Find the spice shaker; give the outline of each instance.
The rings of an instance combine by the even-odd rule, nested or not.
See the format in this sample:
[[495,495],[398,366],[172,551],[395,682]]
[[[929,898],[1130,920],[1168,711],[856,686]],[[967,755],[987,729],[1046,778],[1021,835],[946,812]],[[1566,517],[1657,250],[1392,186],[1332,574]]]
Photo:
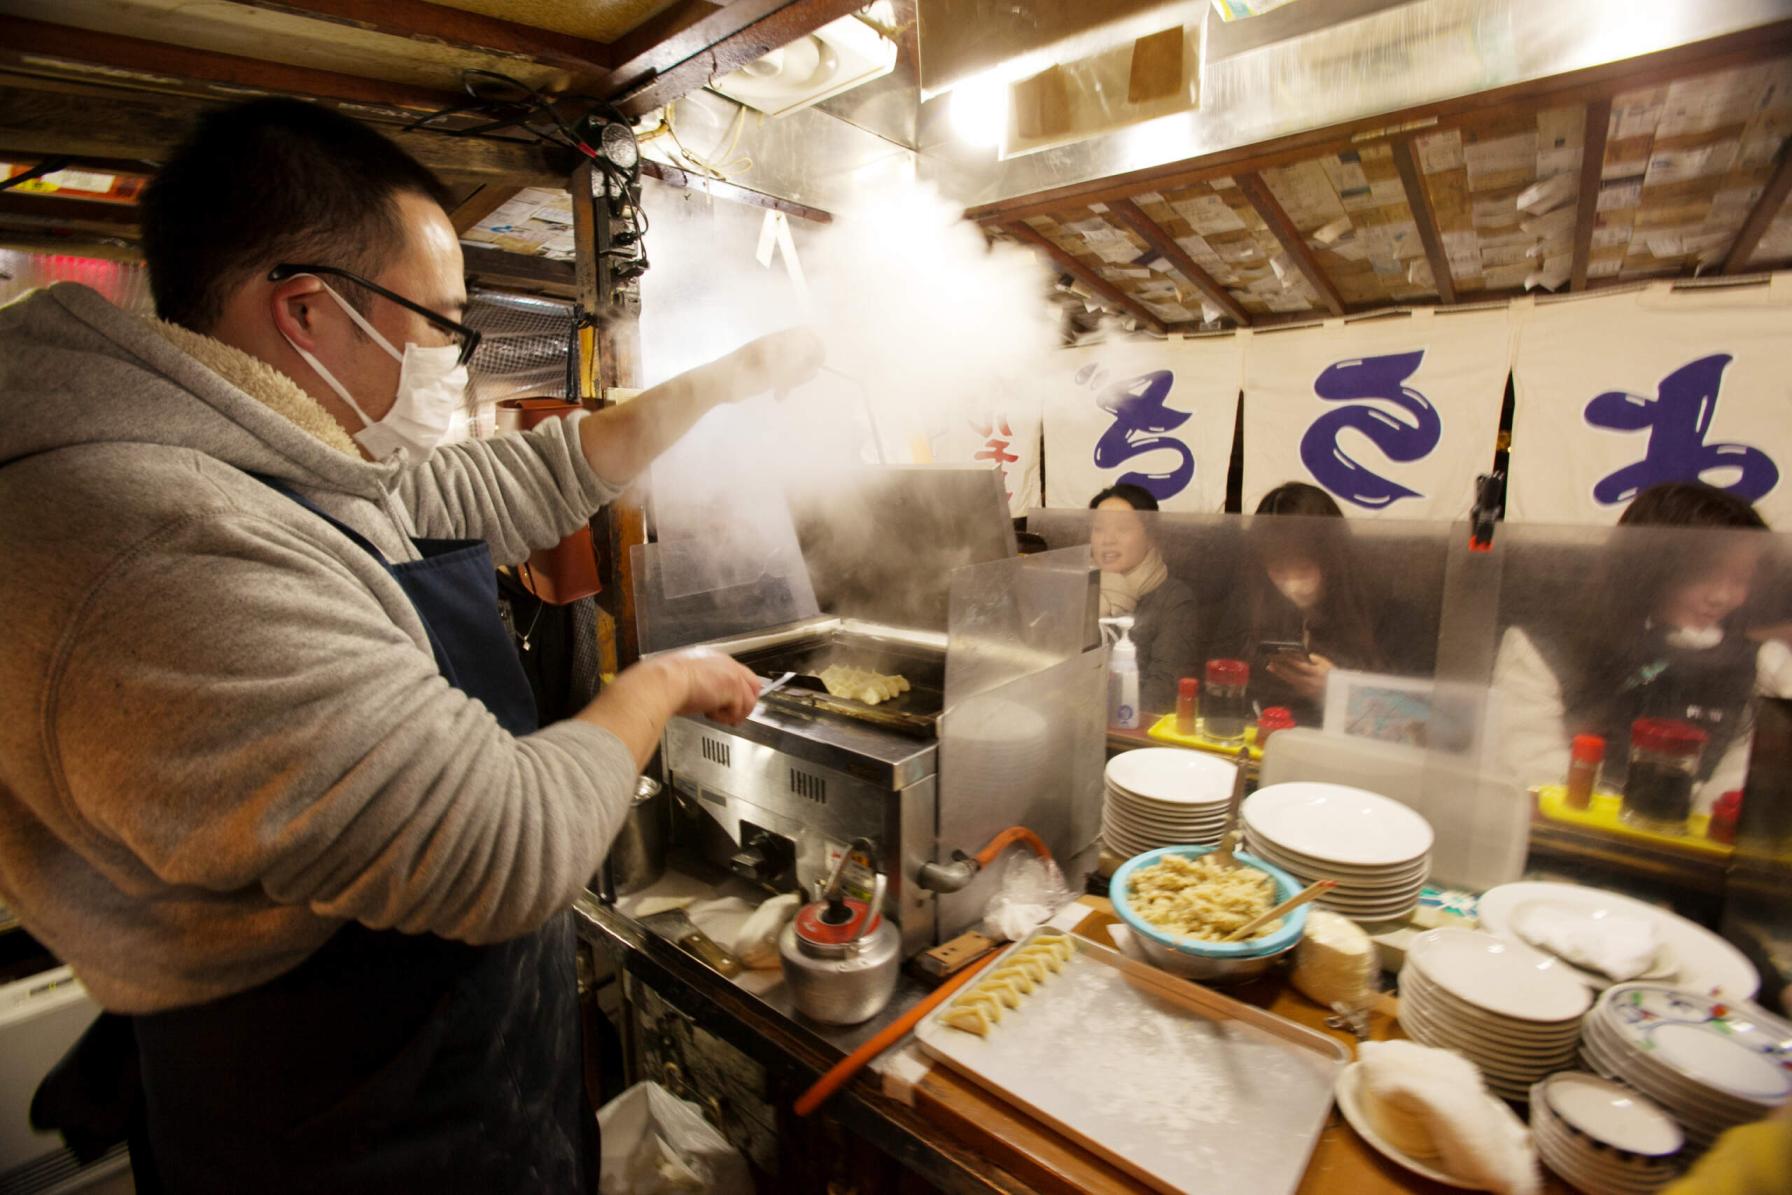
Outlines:
[[1632,723],[1629,761],[1623,796],[1623,816],[1626,821],[1645,829],[1681,833],[1692,808],[1694,788],[1708,734],[1687,722],[1665,718],[1644,717]]
[[1198,729],[1198,679],[1193,677],[1184,677],[1179,680],[1175,727],[1177,734],[1188,737],[1194,736]]
[[1568,808],[1583,810],[1589,808],[1605,753],[1605,741],[1600,735],[1580,734],[1572,739],[1569,768],[1567,773],[1565,802]]
[[1286,706],[1271,706],[1263,709],[1259,715],[1257,725],[1257,734],[1255,746],[1260,750],[1265,749],[1270,738],[1276,731],[1293,728],[1297,725],[1292,711]]
[[1201,705],[1203,728],[1206,737],[1226,745],[1236,745],[1243,742],[1250,712],[1246,694],[1250,671],[1249,663],[1235,659],[1214,659],[1207,662],[1205,668],[1205,691]]

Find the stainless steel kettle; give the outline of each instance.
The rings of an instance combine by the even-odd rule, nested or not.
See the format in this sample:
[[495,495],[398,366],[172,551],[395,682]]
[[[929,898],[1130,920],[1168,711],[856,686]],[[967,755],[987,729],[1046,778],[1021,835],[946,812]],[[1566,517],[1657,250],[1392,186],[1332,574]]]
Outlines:
[[849,849],[817,892],[817,900],[804,906],[781,933],[779,942],[782,971],[797,1010],[810,1019],[829,1024],[849,1025],[865,1021],[882,1011],[893,994],[900,966],[900,933],[880,914],[888,878],[879,870],[869,902],[846,897],[842,890],[843,875],[854,852]]

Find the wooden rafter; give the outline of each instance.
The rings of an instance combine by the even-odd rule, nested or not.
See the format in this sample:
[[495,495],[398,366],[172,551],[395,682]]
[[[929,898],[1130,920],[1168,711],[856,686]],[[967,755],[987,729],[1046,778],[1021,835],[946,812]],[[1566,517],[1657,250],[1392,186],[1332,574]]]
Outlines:
[[1760,62],[1792,53],[1792,17],[1722,37],[1565,74],[1394,111],[1246,145],[1197,158],[1099,178],[973,207],[965,214],[975,220],[1013,221],[1046,214],[1068,207],[1125,198],[1146,190],[1169,191],[1238,174],[1289,165],[1396,136],[1419,122],[1427,122],[1420,132],[1429,133],[1472,126],[1480,121],[1501,119],[1516,108],[1545,108],[1612,98],[1620,92],[1665,84],[1681,78]]
[[1592,241],[1597,219],[1597,205],[1601,186],[1611,112],[1611,99],[1602,98],[1587,105],[1583,138],[1583,157],[1580,175],[1570,283],[1570,291],[1586,290],[1590,264]]
[[518,192],[520,188],[491,182],[481,186],[453,209],[449,214],[450,220],[458,234],[464,235],[489,216]]
[[1401,180],[1420,240],[1432,270],[1439,299],[1444,304],[1455,304],[1457,297],[1447,255],[1441,239],[1430,198],[1416,161],[1410,138],[1399,138],[1391,144],[1394,164]]
[[[80,94],[64,90],[46,91],[0,86],[0,150],[23,154],[63,154],[85,157],[159,160],[184,138],[198,114],[213,105],[200,101],[158,96],[130,96],[96,90]],[[406,132],[374,124],[420,162],[439,173],[476,183],[502,182],[517,186],[539,185],[564,186],[572,166],[572,152],[557,147],[456,137],[424,130]]]
[[1747,268],[1761,239],[1792,193],[1792,136],[1781,147],[1775,170],[1762,195],[1750,212],[1722,265],[1721,272],[1725,274],[1739,273]]
[[396,113],[425,112],[445,106],[458,97],[410,85],[220,53],[21,18],[0,16],[0,64],[19,72],[124,82],[147,89],[240,100],[251,94],[290,95],[386,108]]
[[609,49],[604,44],[519,23],[418,0],[234,0],[253,7],[473,53],[520,59],[590,77],[607,75]]
[[685,170],[650,159],[642,159],[642,173],[674,187],[689,189],[741,204],[779,211],[816,223],[831,223],[834,217],[827,211]]
[[1045,252],[1059,268],[1070,274],[1111,305],[1122,309],[1159,333],[1165,332],[1165,324],[1141,304],[1032,227],[1023,223],[1016,222],[1002,227],[1022,241]]
[[1238,325],[1249,326],[1252,321],[1250,315],[1224,287],[1188,255],[1165,230],[1129,199],[1122,199],[1108,205],[1111,213],[1140,236],[1216,306]]
[[626,116],[638,117],[705,86],[716,77],[731,72],[863,6],[863,0],[738,0],[676,35],[651,51],[648,60],[662,65],[649,66],[647,76],[630,81],[630,71],[641,74],[640,63],[618,63],[609,96]]
[[790,0],[736,0],[726,5],[707,3],[702,0],[686,0],[618,40],[611,49],[612,85],[624,88],[677,64],[772,13]]
[[1258,174],[1247,172],[1234,176],[1238,188],[1256,210],[1328,310],[1334,315],[1343,315],[1345,310],[1343,299],[1335,286],[1307,245],[1305,238],[1276,199],[1268,186]]

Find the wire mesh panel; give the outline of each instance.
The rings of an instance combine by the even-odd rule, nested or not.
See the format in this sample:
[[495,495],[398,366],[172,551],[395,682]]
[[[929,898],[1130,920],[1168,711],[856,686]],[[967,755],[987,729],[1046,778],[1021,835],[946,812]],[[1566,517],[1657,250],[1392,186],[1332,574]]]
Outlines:
[[495,403],[512,397],[565,397],[568,393],[568,368],[575,323],[573,304],[568,302],[478,290],[471,293],[466,323],[484,334],[479,347],[469,365],[471,384],[469,392],[470,413],[480,434],[489,434],[493,428]]

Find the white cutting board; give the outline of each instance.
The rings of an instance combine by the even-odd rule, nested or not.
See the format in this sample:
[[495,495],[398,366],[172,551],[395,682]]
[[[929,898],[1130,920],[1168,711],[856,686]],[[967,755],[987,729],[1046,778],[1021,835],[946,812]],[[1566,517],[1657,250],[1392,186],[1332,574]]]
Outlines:
[[[1296,1190],[1331,1107],[1334,1077],[1348,1057],[1344,1048],[1329,1038],[1126,958],[1114,951],[1077,938],[1077,956],[1005,1014],[986,1039],[939,1023],[940,1008],[923,1020],[915,1032],[926,1052],[1153,1187],[1164,1192],[1244,1192],[1266,1195]],[[1019,949],[1050,930],[1037,930],[1010,950]]]

